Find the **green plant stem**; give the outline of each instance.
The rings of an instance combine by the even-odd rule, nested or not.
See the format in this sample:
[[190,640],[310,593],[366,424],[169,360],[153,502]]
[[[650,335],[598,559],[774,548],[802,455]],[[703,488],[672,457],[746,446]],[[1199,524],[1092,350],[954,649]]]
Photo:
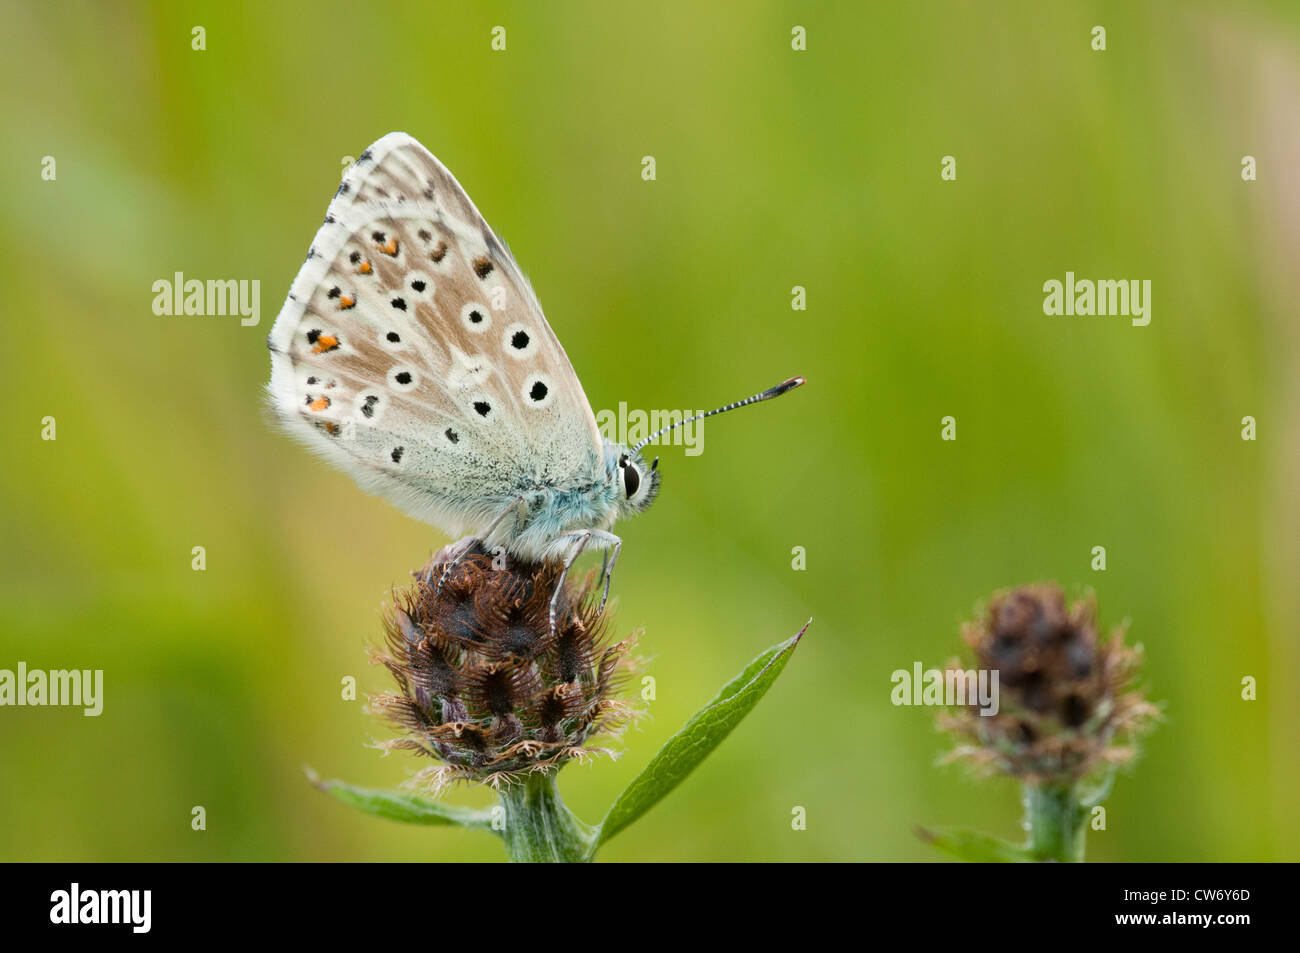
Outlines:
[[1023,790],[1023,800],[1025,811],[1024,825],[1028,834],[1028,842],[1025,848],[1035,860],[1078,863],[1084,860],[1087,813],[1074,786],[1066,785],[1043,785],[1025,784]]
[[502,787],[500,797],[506,812],[504,838],[510,862],[580,862],[588,859],[596,831],[574,815],[563,802],[556,786],[554,773],[529,775],[524,781]]

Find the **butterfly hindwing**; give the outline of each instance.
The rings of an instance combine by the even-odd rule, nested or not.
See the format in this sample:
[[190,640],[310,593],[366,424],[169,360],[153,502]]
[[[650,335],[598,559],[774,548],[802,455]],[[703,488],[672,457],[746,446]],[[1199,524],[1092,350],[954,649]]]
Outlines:
[[268,340],[273,354],[270,392],[279,415],[296,435],[355,475],[362,486],[451,531],[480,526],[529,485],[569,485],[593,478],[601,465],[601,442],[592,412],[577,377],[518,266],[449,172],[416,140],[396,132],[376,142],[347,173]]

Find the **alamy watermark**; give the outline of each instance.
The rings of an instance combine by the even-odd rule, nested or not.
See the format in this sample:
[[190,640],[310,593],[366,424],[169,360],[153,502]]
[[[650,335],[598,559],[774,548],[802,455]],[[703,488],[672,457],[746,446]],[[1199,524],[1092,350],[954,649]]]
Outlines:
[[1043,309],[1044,315],[1093,316],[1130,316],[1132,326],[1147,326],[1151,319],[1151,280],[1076,279],[1074,272],[1068,271],[1063,282],[1052,278],[1043,284],[1044,298]]
[[148,933],[151,928],[151,889],[104,890],[82,889],[79,883],[73,882],[68,890],[57,890],[51,893],[50,923],[58,925],[130,925],[134,933]]
[[14,706],[83,707],[85,716],[92,717],[100,715],[103,708],[103,670],[28,670],[25,661],[18,661],[16,670],[0,669],[0,706]]
[[153,282],[152,289],[154,293],[153,310],[154,315],[227,316],[240,315],[240,324],[245,327],[256,326],[260,320],[260,279],[234,279],[185,279],[183,272],[176,272],[171,280],[159,279]]
[[697,414],[702,415],[705,411],[665,410],[648,411],[637,409],[629,410],[627,402],[620,402],[617,410],[605,409],[598,411],[595,416],[598,429],[603,436],[613,442],[631,446],[637,444],[651,434],[670,426],[674,428],[667,434],[655,441],[654,445],[685,446],[685,456],[699,456],[703,451],[703,420],[685,421]]
[[917,706],[952,707],[977,706],[981,716],[995,716],[999,710],[999,670],[923,669],[922,662],[916,661],[911,670],[897,669],[890,676],[894,687],[891,692],[891,702],[896,706]]

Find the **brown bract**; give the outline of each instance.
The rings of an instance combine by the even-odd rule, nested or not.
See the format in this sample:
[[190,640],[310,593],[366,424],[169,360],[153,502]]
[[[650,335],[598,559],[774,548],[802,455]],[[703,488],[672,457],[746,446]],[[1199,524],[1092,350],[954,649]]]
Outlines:
[[[1132,683],[1141,659],[1140,652],[1125,645],[1123,627],[1104,639],[1098,635],[1095,598],[1090,597],[1067,606],[1061,587],[1051,582],[996,592],[982,616],[963,625],[963,638],[974,652],[976,668],[999,672],[999,709],[996,715],[981,715],[977,706],[950,709],[940,717],[940,726],[954,733],[962,742],[949,758],[966,760],[991,771],[1012,775],[1033,783],[1075,783],[1102,765],[1122,763],[1135,756],[1134,739],[1151,727],[1159,712]],[[948,668],[962,669],[956,660]]]
[[613,696],[637,663],[631,656],[636,636],[611,645],[605,638],[606,618],[597,610],[599,599],[590,576],[580,584],[567,583],[560,599],[554,636],[550,630],[548,608],[561,568],[553,563],[529,564],[504,556],[495,559],[477,546],[462,558],[438,589],[452,547],[445,548],[415,574],[415,583],[394,593],[394,604],[385,613],[386,645],[374,657],[388,668],[397,682],[397,692],[371,696],[370,707],[403,731],[403,736],[384,743],[384,748],[411,750],[441,763],[417,776],[437,790],[453,779],[497,784],[513,782],[530,772],[555,770],[569,761],[613,752],[587,745],[597,735],[616,735],[638,711]]

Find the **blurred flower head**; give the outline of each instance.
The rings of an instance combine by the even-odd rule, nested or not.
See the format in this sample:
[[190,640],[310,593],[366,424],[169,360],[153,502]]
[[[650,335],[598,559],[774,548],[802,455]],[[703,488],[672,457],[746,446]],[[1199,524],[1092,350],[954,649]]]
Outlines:
[[[964,760],[990,772],[1006,773],[1032,783],[1074,784],[1102,765],[1123,763],[1136,755],[1135,739],[1151,727],[1159,710],[1131,683],[1142,658],[1140,652],[1125,645],[1122,627],[1103,639],[1098,635],[1095,600],[1092,596],[1068,606],[1060,586],[1052,583],[1025,586],[996,593],[981,616],[963,626],[963,638],[973,651],[977,667],[999,673],[1000,707],[996,715],[983,716],[974,705],[950,710],[941,715],[940,726],[954,734],[961,742],[948,758]],[[955,660],[949,667],[962,668]]]
[[596,735],[614,736],[637,711],[613,696],[636,664],[631,655],[636,636],[612,645],[605,640],[606,619],[598,609],[590,576],[580,584],[566,583],[558,604],[555,634],[551,634],[548,609],[561,569],[556,563],[530,564],[502,556],[495,559],[476,545],[441,580],[455,545],[436,554],[416,576],[414,584],[394,593],[394,604],[385,614],[386,646],[374,655],[394,675],[398,691],[370,697],[370,709],[388,718],[404,735],[384,743],[383,748],[410,750],[440,762],[416,777],[436,790],[455,779],[501,785],[533,772],[553,771],[570,761],[613,752],[587,745]]

